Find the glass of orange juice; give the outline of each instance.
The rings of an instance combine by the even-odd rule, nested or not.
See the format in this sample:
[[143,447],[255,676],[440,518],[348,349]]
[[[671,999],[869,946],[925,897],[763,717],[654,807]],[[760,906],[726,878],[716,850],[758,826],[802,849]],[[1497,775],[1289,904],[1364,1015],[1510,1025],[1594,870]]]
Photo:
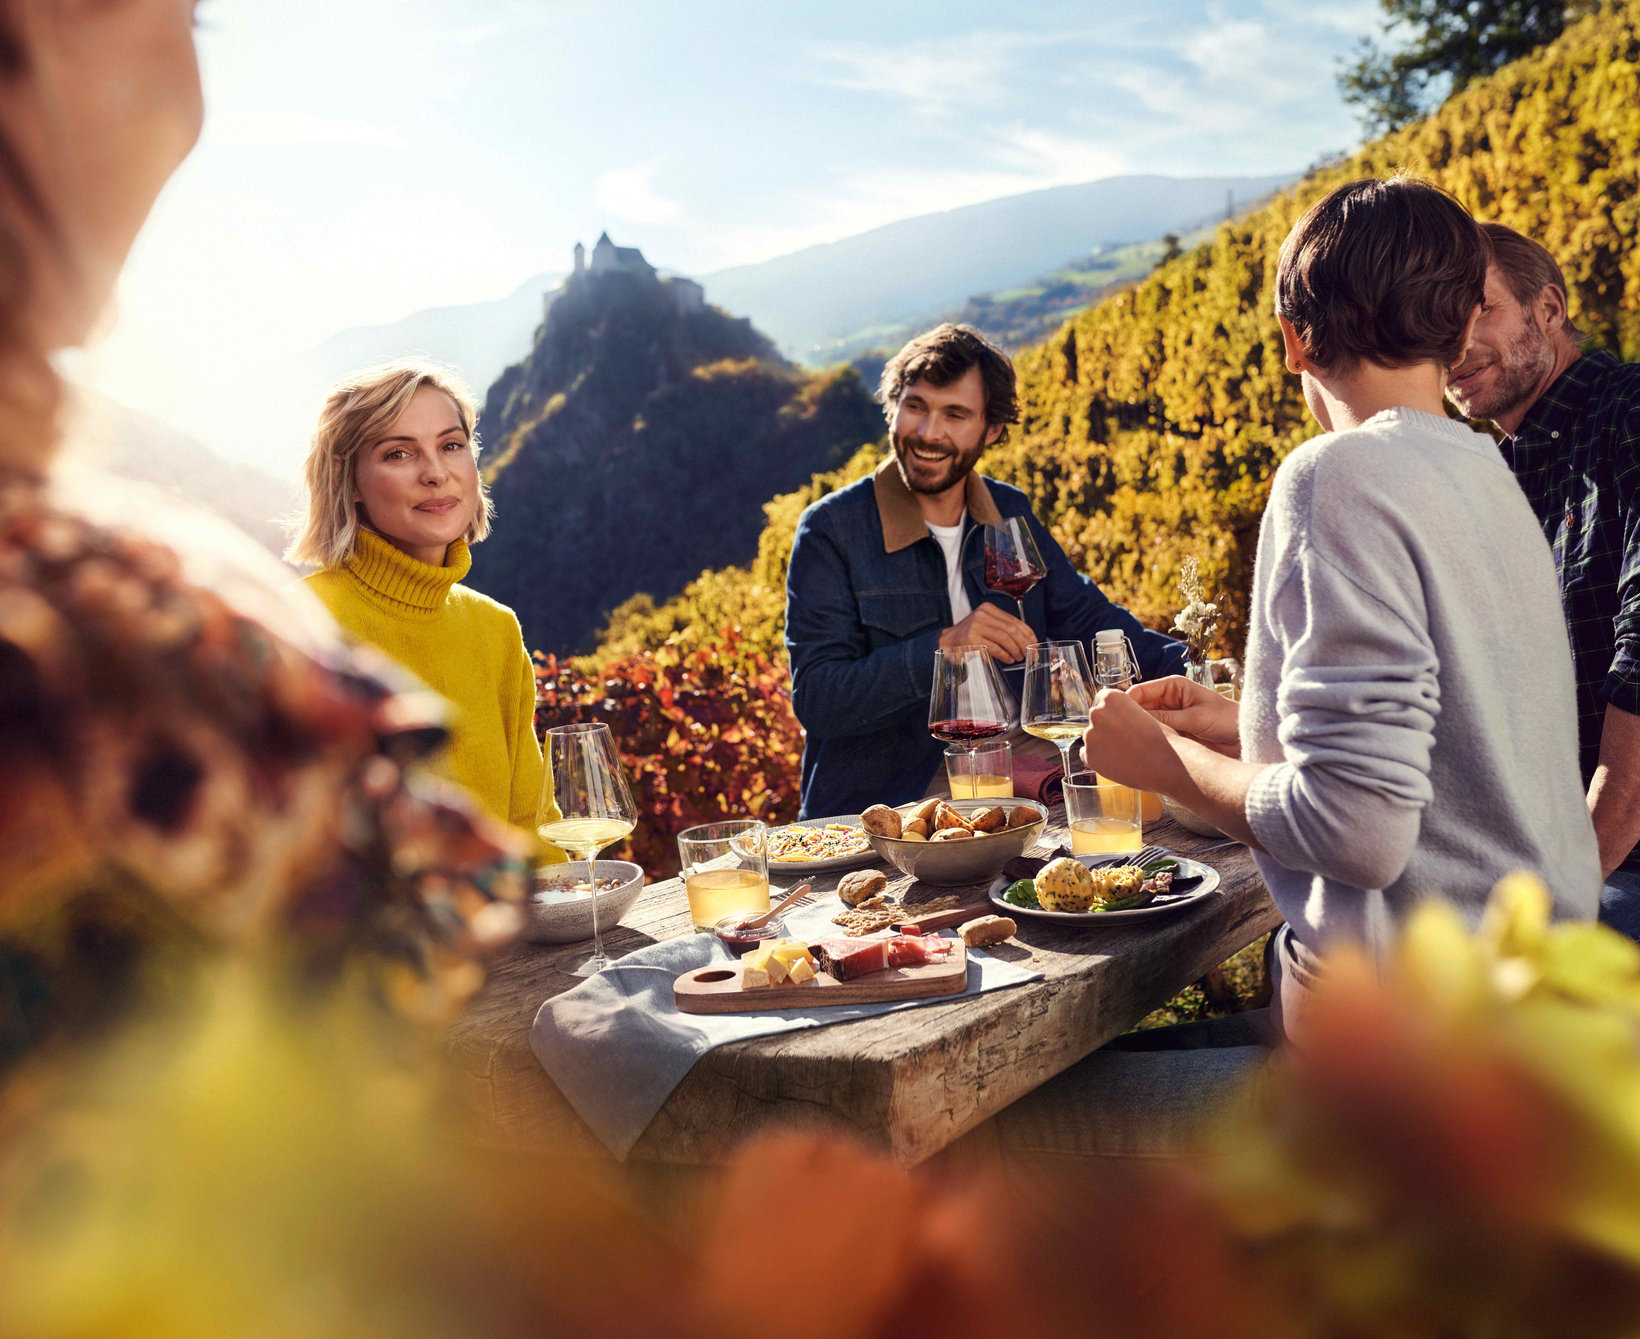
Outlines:
[[986,742],[972,749],[954,744],[945,750],[945,760],[952,799],[1011,798],[1014,793],[1010,744],[1004,739]]
[[680,860],[693,927],[698,932],[710,933],[718,922],[737,913],[756,915],[771,909],[767,868],[767,827],[757,820],[732,820],[688,828],[678,835]]
[[[1158,793],[1146,791],[1138,791],[1141,822],[1153,822],[1159,820],[1163,815],[1162,797]],[[1097,779],[1099,785],[1109,785],[1116,784],[1101,776]]]
[[1129,787],[1108,782],[1091,772],[1077,772],[1067,777],[1064,784],[1064,796],[1073,854],[1108,854],[1140,851],[1144,847],[1139,792]]

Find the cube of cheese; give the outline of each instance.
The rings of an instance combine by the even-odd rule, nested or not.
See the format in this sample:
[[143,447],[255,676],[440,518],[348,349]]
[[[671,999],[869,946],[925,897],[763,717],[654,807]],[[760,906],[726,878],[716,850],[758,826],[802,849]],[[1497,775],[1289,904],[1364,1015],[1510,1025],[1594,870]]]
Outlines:
[[748,967],[743,969],[742,982],[742,988],[747,989],[767,987],[771,984],[769,974],[765,971]]
[[803,985],[816,979],[816,972],[809,958],[806,956],[795,961],[790,968],[789,980],[792,985]]
[[761,946],[746,954],[742,960],[744,966],[749,970],[754,970],[767,974],[772,956],[772,944]]
[[774,957],[780,960],[789,968],[801,961],[807,961],[812,966],[813,960],[806,945],[802,941],[792,940],[782,940],[775,944],[772,951]]
[[765,969],[772,985],[779,985],[785,981],[789,973],[788,964],[775,954],[771,953],[768,958]]

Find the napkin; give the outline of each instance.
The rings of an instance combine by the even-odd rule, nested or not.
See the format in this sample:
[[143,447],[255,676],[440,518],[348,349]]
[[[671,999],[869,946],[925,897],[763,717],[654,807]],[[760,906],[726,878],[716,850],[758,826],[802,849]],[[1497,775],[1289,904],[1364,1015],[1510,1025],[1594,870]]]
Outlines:
[[1014,792],[1017,797],[1031,799],[1050,806],[1062,798],[1064,771],[1061,762],[1056,758],[1049,758],[1016,752],[1012,760]]
[[[962,993],[936,998],[722,1015],[685,1014],[675,1007],[672,990],[675,977],[715,961],[734,961],[713,935],[691,934],[645,947],[625,956],[614,966],[542,1004],[531,1030],[531,1048],[562,1094],[615,1156],[623,1161],[655,1115],[698,1058],[719,1045],[757,1037],[818,1027],[956,999],[1037,979],[1042,975],[971,949],[968,953],[968,982]],[[814,939],[819,932],[841,933],[828,919],[835,907],[827,902],[787,921],[790,936]]]

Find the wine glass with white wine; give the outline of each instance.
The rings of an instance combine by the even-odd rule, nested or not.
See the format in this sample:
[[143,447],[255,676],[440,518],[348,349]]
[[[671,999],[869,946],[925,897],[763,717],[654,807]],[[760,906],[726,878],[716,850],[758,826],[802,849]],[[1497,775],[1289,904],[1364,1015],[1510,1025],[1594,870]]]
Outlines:
[[[598,916],[595,862],[599,852],[629,836],[636,826],[637,810],[609,728],[602,722],[555,727],[547,731],[551,794],[562,817],[537,826],[540,837],[586,863],[592,900],[594,955],[573,972],[579,976],[591,976],[613,964],[604,953]],[[545,782],[542,807],[546,808]]]
[[1071,751],[1088,726],[1093,697],[1087,659],[1080,641],[1051,641],[1027,647],[1021,722],[1026,733],[1054,743],[1061,751],[1065,776],[1072,774]]

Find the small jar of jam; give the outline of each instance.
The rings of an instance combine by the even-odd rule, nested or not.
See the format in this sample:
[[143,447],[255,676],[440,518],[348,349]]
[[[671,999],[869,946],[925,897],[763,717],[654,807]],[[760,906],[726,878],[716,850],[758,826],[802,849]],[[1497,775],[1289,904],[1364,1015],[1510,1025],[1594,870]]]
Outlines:
[[785,921],[783,917],[772,917],[764,924],[754,929],[745,928],[758,917],[739,912],[714,923],[714,933],[735,957],[740,957],[755,949],[761,941],[785,938]]

